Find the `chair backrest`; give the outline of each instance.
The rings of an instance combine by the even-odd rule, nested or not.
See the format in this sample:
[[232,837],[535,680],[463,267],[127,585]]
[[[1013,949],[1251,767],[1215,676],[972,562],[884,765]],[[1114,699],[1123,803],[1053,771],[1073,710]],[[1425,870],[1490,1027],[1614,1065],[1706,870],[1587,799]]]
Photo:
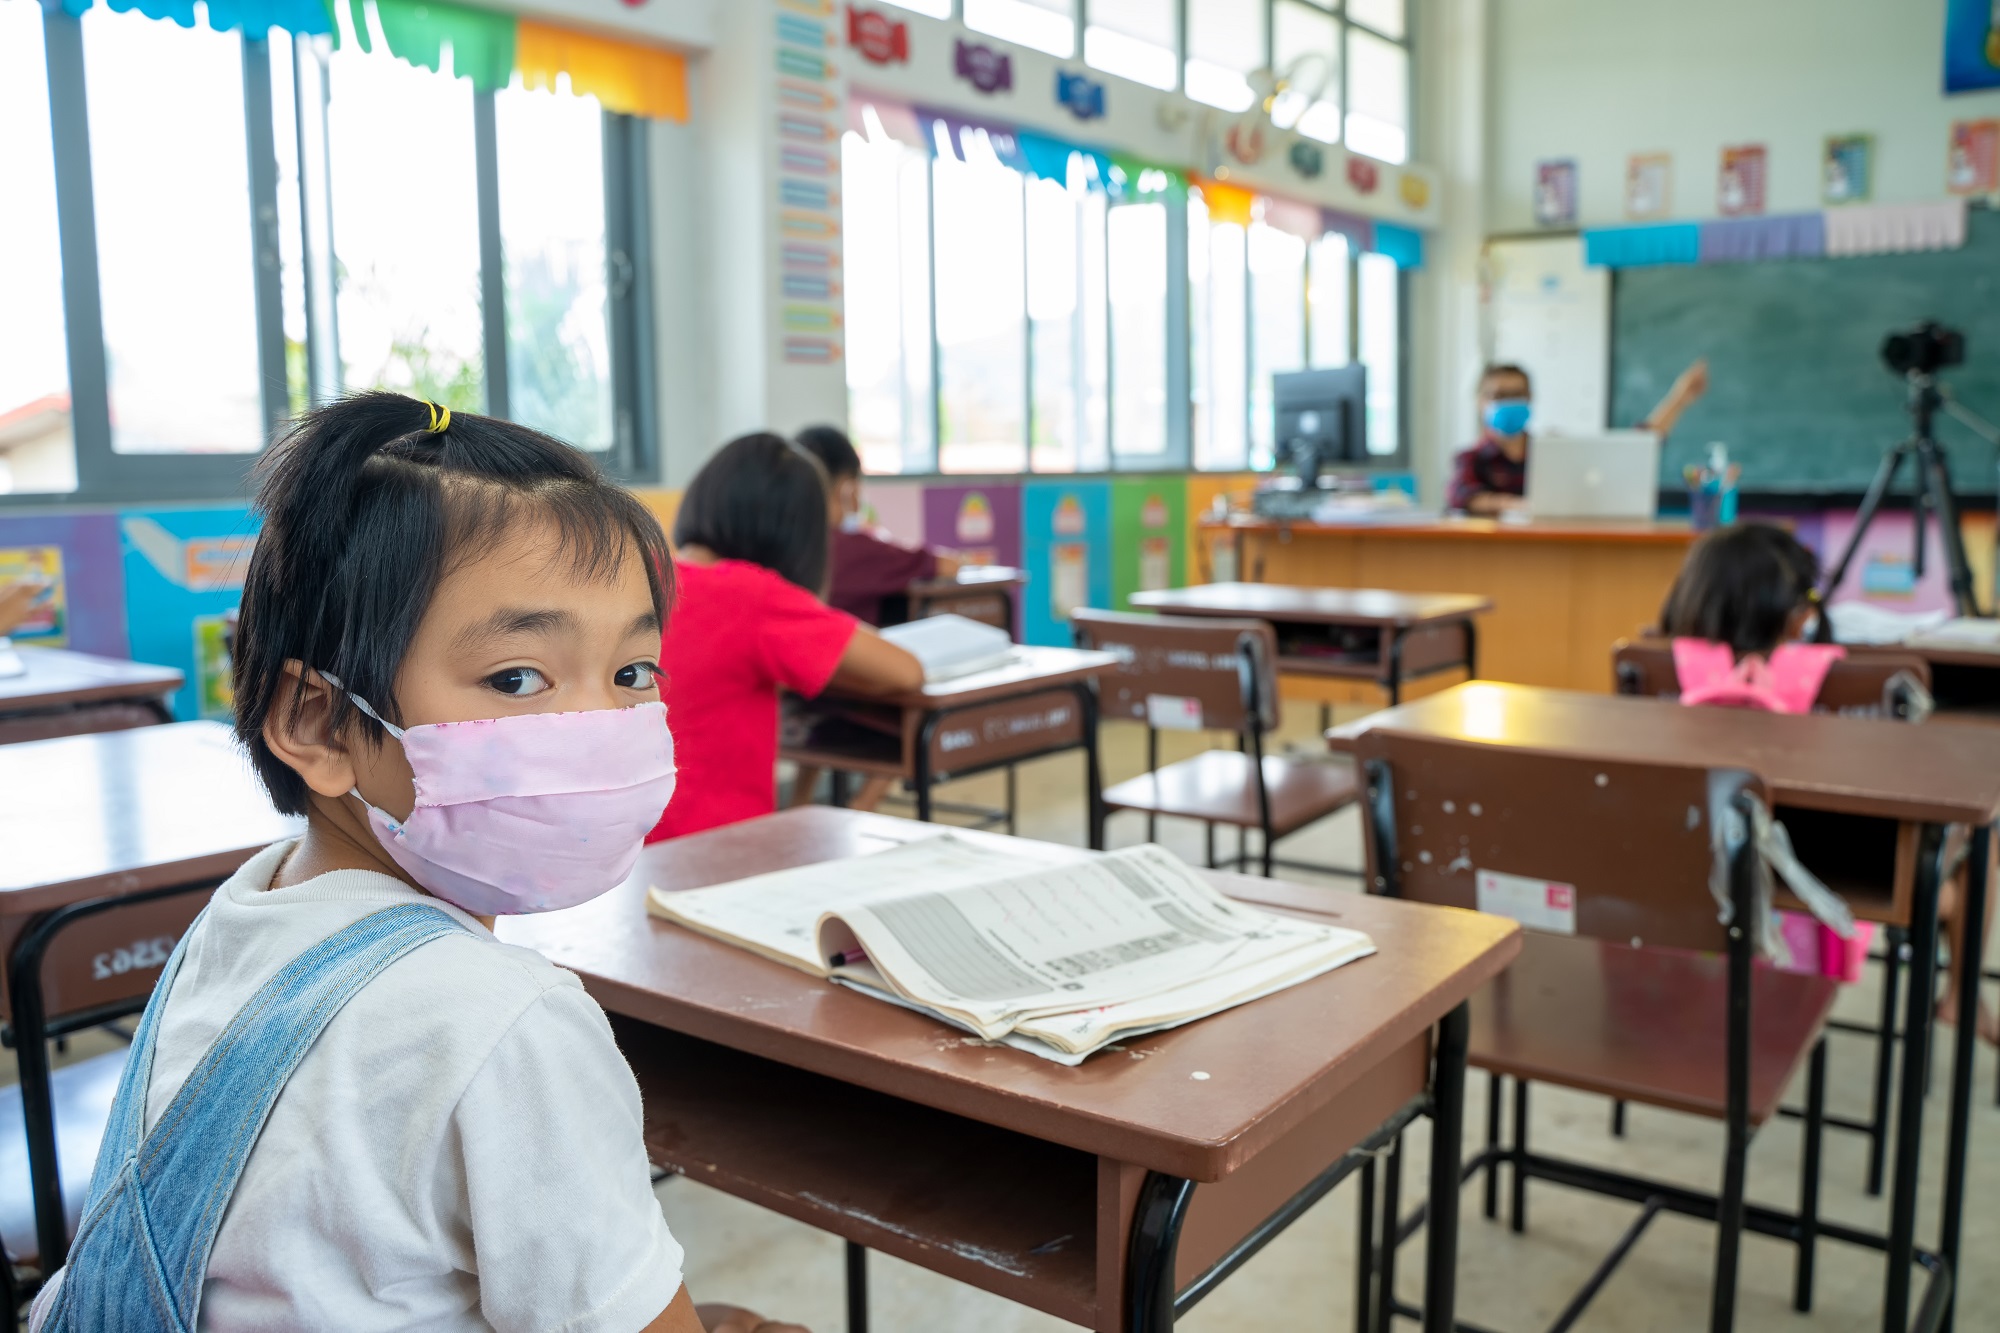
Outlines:
[[[1854,715],[1886,716],[1904,720],[1919,720],[1926,713],[1932,674],[1928,662],[1918,655],[1895,649],[1858,646],[1849,648],[1846,657],[1832,665],[1815,700],[1815,710]],[[1678,698],[1680,691],[1669,638],[1650,636],[1617,642],[1612,651],[1617,692],[1629,695]]]
[[[1731,944],[1710,884],[1717,867],[1711,832],[1719,813],[1742,793],[1764,800],[1763,782],[1748,773],[1677,764],[1604,761],[1527,748],[1369,730],[1360,737],[1357,756],[1367,780],[1369,883],[1373,891],[1434,904],[1497,912],[1532,928],[1626,944],[1724,952]],[[1732,886],[1749,873],[1748,849],[1726,870]]]
[[1082,609],[1072,612],[1071,623],[1077,646],[1111,652],[1120,659],[1117,668],[1098,677],[1100,715],[1146,721],[1156,726],[1233,731],[1268,731],[1277,725],[1276,642],[1272,626],[1260,620],[1145,615]]

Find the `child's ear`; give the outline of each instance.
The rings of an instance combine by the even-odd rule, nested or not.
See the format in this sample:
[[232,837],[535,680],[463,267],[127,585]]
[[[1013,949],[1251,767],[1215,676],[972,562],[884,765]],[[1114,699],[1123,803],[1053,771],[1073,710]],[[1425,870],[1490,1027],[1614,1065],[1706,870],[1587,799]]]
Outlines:
[[356,785],[356,770],[345,740],[331,730],[332,691],[319,674],[293,659],[285,663],[286,679],[266,714],[262,735],[267,746],[278,759],[296,772],[311,790],[323,796],[340,798]]

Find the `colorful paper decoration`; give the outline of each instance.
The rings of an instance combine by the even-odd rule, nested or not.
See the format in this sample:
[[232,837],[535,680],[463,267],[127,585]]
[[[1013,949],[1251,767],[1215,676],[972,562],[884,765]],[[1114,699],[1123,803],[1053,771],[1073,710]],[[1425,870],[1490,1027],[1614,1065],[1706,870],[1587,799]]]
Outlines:
[[1537,163],[1534,199],[1534,216],[1537,224],[1546,227],[1566,227],[1575,225],[1577,218],[1577,187],[1578,165],[1575,159],[1546,159]]
[[209,0],[207,7],[207,24],[218,31],[239,30],[256,37],[273,28],[303,35],[331,35],[334,25],[325,0]]
[[1261,198],[1261,219],[1265,225],[1298,237],[1310,243],[1317,240],[1322,233],[1321,212],[1318,207],[1296,201],[1269,196]]
[[1398,172],[1397,193],[1404,203],[1412,209],[1422,209],[1429,201],[1431,190],[1430,183],[1423,177],[1412,172]]
[[1393,260],[1399,268],[1414,269],[1423,267],[1424,243],[1422,232],[1388,222],[1376,222],[1373,231],[1373,251]]
[[1692,264],[1698,262],[1700,251],[1700,226],[1692,222],[1584,230],[1585,261],[1588,265],[1614,268],[1666,264]]
[[1320,220],[1323,231],[1340,234],[1346,238],[1351,249],[1358,251],[1372,251],[1375,247],[1375,223],[1372,218],[1335,209],[1322,207],[1320,211]]
[[1944,55],[1944,92],[1952,94],[2000,87],[2000,14],[1988,0],[1948,0],[1945,24]]
[[1294,171],[1304,179],[1317,179],[1324,171],[1324,152],[1319,145],[1308,139],[1300,138],[1294,140],[1288,151],[1287,158]]
[[1672,158],[1668,153],[1633,154],[1629,159],[1626,174],[1625,211],[1628,217],[1636,219],[1666,217],[1671,207]]
[[1104,84],[1093,80],[1084,74],[1058,69],[1056,73],[1056,101],[1080,121],[1101,118],[1106,114],[1106,89]]
[[1345,172],[1348,183],[1358,194],[1371,195],[1378,187],[1380,176],[1379,168],[1372,160],[1350,154],[1347,158]]
[[1764,212],[1766,199],[1767,151],[1765,145],[1741,145],[1722,149],[1717,196],[1718,212],[1725,217],[1755,216]]
[[1828,136],[1824,142],[1822,157],[1822,200],[1826,204],[1839,205],[1867,201],[1872,193],[1873,137],[1866,134]]
[[1739,262],[1820,257],[1825,253],[1825,216],[1818,212],[1720,220],[1700,224],[1698,259],[1699,263]]
[[607,111],[684,122],[690,117],[685,60],[680,55],[660,49],[634,45],[526,19],[519,20],[514,54],[525,88],[554,90],[558,74],[568,74],[572,92],[596,97]]
[[2000,118],[1957,121],[1952,125],[1947,163],[1947,192],[1953,195],[1967,196],[1993,193],[2000,189]]
[[[424,0],[372,0],[389,52],[410,64],[436,72],[441,71],[444,45],[450,43],[454,75],[470,79],[478,91],[497,91],[508,86],[514,68],[517,21],[515,16]],[[364,52],[374,51],[363,0],[349,0],[356,42]]]
[[906,64],[909,57],[907,22],[893,19],[877,11],[865,10],[850,6],[848,10],[848,44],[870,63],[878,65]]
[[1246,228],[1251,224],[1257,196],[1249,190],[1209,180],[1201,180],[1198,185],[1212,224],[1235,224]]
[[129,655],[123,565],[117,518],[113,513],[43,514],[31,512],[0,517],[0,582],[30,574],[56,585],[42,596],[25,628],[14,631],[16,640],[122,658]]
[[1013,86],[1011,56],[982,43],[970,43],[961,38],[955,40],[953,72],[983,94],[990,95],[1002,91],[1011,91]]
[[1920,203],[1854,205],[1825,212],[1825,252],[1830,257],[1956,249],[1964,247],[1967,230],[1967,206],[1963,198]]

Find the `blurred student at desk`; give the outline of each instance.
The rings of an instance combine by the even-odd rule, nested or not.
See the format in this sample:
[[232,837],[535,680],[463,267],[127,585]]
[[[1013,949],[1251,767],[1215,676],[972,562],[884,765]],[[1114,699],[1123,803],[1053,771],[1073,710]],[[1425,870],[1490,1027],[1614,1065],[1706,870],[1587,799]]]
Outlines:
[[[1456,455],[1446,503],[1453,510],[1490,518],[1521,507],[1525,499],[1529,438],[1528,427],[1532,414],[1532,389],[1529,374],[1517,364],[1491,364],[1481,375],[1477,392],[1481,437],[1476,444]],[[1666,436],[1687,408],[1697,401],[1709,387],[1706,359],[1698,359],[1680,375],[1656,408],[1638,426]]]
[[958,555],[933,548],[904,546],[868,527],[860,511],[861,461],[849,438],[836,427],[821,425],[803,429],[795,442],[820,460],[830,481],[834,523],[828,604],[874,626],[884,623],[883,599],[902,596],[913,583],[954,578],[964,561]]

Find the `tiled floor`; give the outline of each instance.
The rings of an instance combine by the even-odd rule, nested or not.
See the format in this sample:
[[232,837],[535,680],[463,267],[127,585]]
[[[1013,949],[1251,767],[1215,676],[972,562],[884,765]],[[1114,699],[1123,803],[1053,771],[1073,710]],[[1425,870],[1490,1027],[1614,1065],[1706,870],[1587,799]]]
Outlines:
[[[674,1179],[658,1190],[671,1225],[688,1252],[687,1280],[698,1297],[745,1301],[827,1333],[844,1329],[841,1245],[833,1239],[685,1180]],[[1461,1238],[1459,1316],[1488,1328],[1523,1333],[1548,1326],[1637,1211],[1629,1205],[1539,1184],[1530,1187],[1529,1228],[1522,1236],[1478,1216],[1479,1190],[1468,1187]],[[1217,1290],[1181,1323],[1190,1333],[1351,1328],[1356,1187],[1350,1182],[1333,1193]],[[1597,1098],[1537,1087],[1531,1106],[1531,1141],[1550,1151],[1712,1190],[1719,1182],[1723,1137],[1718,1123],[1648,1108],[1632,1108],[1625,1140],[1610,1137],[1608,1104]],[[1715,1235],[1710,1225],[1669,1215],[1657,1220],[1576,1326],[1580,1331],[1705,1329]],[[1819,1249],[1816,1311],[1805,1317],[1791,1311],[1793,1247],[1752,1236],[1745,1244],[1737,1327],[1744,1331],[1808,1329],[1859,1333],[1880,1328],[1881,1258],[1827,1241]],[[1073,1327],[877,1254],[871,1258],[873,1328],[881,1333],[943,1330],[1018,1333]],[[1966,1254],[2000,1259],[2000,1109],[1992,1105],[1993,1052],[1981,1049],[1969,1170]],[[1080,761],[1066,755],[1023,767],[1021,834],[1074,844],[1083,841]],[[1821,1209],[1826,1217],[1878,1230],[1885,1208],[1864,1194],[1862,1140],[1831,1130],[1826,1137]],[[1757,1136],[1750,1153],[1750,1197],[1783,1208],[1795,1206],[1800,1133],[1797,1123],[1783,1120]],[[1829,1110],[1856,1116],[1865,1113],[1872,1046],[1866,1038],[1835,1034],[1830,1059]],[[1350,810],[1288,840],[1284,848],[1300,860],[1358,865],[1359,820]],[[2000,1329],[2000,1272],[1975,1258],[1962,1280],[1958,1328]],[[1920,1242],[1934,1241],[1945,1115],[1943,1066],[1929,1107]],[[1143,741],[1136,727],[1106,727],[1106,781],[1140,771]],[[1421,1123],[1410,1135],[1404,1198],[1420,1198],[1429,1127]],[[1421,1297],[1422,1237],[1403,1251],[1397,1288],[1406,1301]],[[1200,827],[1168,823],[1160,840],[1196,863],[1203,852]],[[1467,1152],[1484,1136],[1485,1078],[1474,1073],[1468,1109]],[[1840,1011],[1862,1020],[1874,1016],[1873,977],[1844,996]],[[959,783],[948,792],[959,800],[999,803],[997,777]],[[1286,732],[1301,746],[1312,745],[1317,709],[1293,705]],[[1143,818],[1123,814],[1109,826],[1113,847],[1143,839]],[[1351,881],[1327,880],[1328,893],[1352,891]]]
[[[673,1230],[687,1251],[687,1281],[698,1298],[740,1301],[828,1333],[844,1329],[841,1244],[827,1236],[688,1180],[668,1179],[657,1190]],[[1479,1217],[1477,1187],[1467,1189],[1459,1275],[1459,1317],[1510,1333],[1546,1328],[1635,1213],[1632,1206],[1536,1184],[1524,1236]],[[1351,1328],[1355,1185],[1337,1190],[1250,1262],[1182,1322],[1191,1333]],[[1597,1098],[1538,1087],[1532,1107],[1531,1141],[1568,1155],[1709,1189],[1718,1183],[1723,1136],[1715,1123],[1642,1107],[1631,1110],[1627,1139],[1610,1138],[1608,1104]],[[1715,1232],[1707,1224],[1668,1216],[1658,1220],[1576,1326],[1579,1330],[1677,1330],[1705,1328]],[[1880,1328],[1881,1259],[1873,1253],[1822,1243],[1815,1313],[1799,1317],[1790,1308],[1793,1255],[1790,1245],[1751,1237],[1745,1244],[1738,1329],[1860,1332]],[[877,1254],[871,1258],[873,1328],[879,1333],[1026,1333],[1072,1326]],[[2000,1329],[2000,1109],[1992,1104],[1993,1051],[1981,1049],[1969,1166],[1965,1251],[1972,1259],[1962,1279],[1957,1326],[1964,1331]],[[1022,768],[1021,834],[1080,845],[1084,839],[1079,758],[1064,755]],[[1853,1134],[1827,1133],[1822,1206],[1826,1217],[1879,1229],[1884,1209],[1862,1192],[1863,1144]],[[1761,1133],[1750,1153],[1750,1197],[1782,1208],[1794,1205],[1800,1137],[1796,1123],[1785,1120]],[[1872,1048],[1865,1038],[1835,1035],[1830,1067],[1830,1111],[1864,1114]],[[1359,823],[1351,810],[1288,839],[1284,849],[1301,860],[1358,865]],[[1934,1242],[1945,1114],[1942,1065],[1928,1113],[1921,1242]],[[1139,772],[1144,741],[1135,727],[1106,726],[1106,781]],[[1405,1198],[1420,1197],[1429,1128],[1420,1122],[1409,1137]],[[1203,854],[1200,826],[1167,823],[1160,840],[1193,862]],[[1422,1237],[1405,1249],[1397,1287],[1406,1301],[1420,1296]],[[1293,706],[1286,721],[1292,742],[1317,754],[1315,708]],[[998,804],[1002,788],[996,776],[956,784],[944,793],[957,800]],[[1484,1132],[1485,1080],[1475,1073],[1468,1108],[1468,1152]],[[1876,994],[1872,977],[1843,997],[1842,1013],[1872,1018]],[[1143,819],[1124,814],[1110,824],[1112,846],[1143,839]],[[1165,736],[1169,758],[1208,740]],[[1308,876],[1334,893],[1353,891],[1352,882]]]

